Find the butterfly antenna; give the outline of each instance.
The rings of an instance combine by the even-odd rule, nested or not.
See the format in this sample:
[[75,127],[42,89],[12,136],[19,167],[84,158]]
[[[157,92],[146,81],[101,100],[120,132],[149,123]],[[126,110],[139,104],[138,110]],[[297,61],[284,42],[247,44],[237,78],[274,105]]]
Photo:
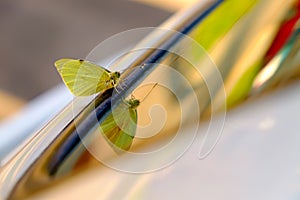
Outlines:
[[159,83],[155,83],[152,87],[151,89],[144,97],[140,102],[143,102],[149,95],[152,91],[158,84]]

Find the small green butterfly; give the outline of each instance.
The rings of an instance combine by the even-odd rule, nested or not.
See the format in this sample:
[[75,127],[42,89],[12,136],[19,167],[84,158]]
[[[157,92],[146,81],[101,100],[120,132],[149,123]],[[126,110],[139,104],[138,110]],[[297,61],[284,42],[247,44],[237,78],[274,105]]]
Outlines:
[[[55,65],[64,82],[70,91],[76,96],[86,96],[94,94],[116,86],[119,82],[120,72],[111,72],[87,61],[71,59],[61,59],[55,62]],[[132,96],[131,98],[120,103],[114,110],[100,125],[101,131],[112,146],[117,147],[123,150],[129,150],[133,141],[136,131],[138,117],[137,112],[137,108],[140,104],[150,93],[157,84],[157,82],[148,93],[141,101]]]
[[114,87],[118,84],[120,76],[120,72],[111,72],[104,68],[90,62],[84,60],[76,59],[65,58],[56,61],[55,66],[65,84],[71,92],[76,96],[89,96],[106,90]]
[[129,150],[131,146],[133,140],[135,136],[137,124],[138,117],[137,112],[137,108],[140,104],[142,102],[146,99],[151,92],[158,83],[157,83],[152,86],[151,90],[144,97],[141,101],[136,99],[132,94],[130,100],[124,100],[101,124],[100,127],[103,133],[106,137],[111,143],[111,144],[123,150]]
[[138,117],[137,112],[137,108],[140,104],[139,100],[133,97],[128,100],[124,100],[120,105],[116,107],[114,111],[101,123],[100,127],[102,132],[106,137],[110,143],[113,147],[117,147],[123,150],[129,150],[135,136],[137,124]]

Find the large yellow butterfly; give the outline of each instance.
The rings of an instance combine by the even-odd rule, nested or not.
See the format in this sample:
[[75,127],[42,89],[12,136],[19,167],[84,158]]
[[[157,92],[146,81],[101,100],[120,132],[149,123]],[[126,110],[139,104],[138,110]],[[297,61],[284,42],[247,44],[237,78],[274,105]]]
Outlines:
[[76,96],[89,96],[101,92],[105,91],[105,90],[116,86],[119,81],[120,76],[120,72],[111,72],[104,68],[90,62],[84,60],[64,58],[56,61],[55,64],[56,68],[65,84],[72,93]]

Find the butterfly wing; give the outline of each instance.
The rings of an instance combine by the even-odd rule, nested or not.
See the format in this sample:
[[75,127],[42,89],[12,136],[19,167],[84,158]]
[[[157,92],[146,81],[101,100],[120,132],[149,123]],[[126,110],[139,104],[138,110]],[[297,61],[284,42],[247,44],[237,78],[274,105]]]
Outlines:
[[130,107],[126,104],[125,103],[121,103],[106,119],[100,126],[102,130],[102,131],[106,138],[113,147],[117,147],[123,150],[129,150],[136,132],[137,116],[137,110]]
[[110,72],[104,68],[96,65],[87,61],[72,59],[61,59],[55,62],[56,68],[65,84],[72,93],[76,96],[87,96],[104,91],[106,89],[113,87],[111,84],[107,84],[110,80]]

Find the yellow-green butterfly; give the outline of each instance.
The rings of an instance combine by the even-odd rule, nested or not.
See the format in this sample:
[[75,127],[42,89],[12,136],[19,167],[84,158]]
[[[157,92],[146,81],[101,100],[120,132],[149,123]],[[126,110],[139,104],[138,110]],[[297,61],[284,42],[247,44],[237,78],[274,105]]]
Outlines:
[[113,145],[121,149],[125,150],[129,150],[131,146],[133,139],[135,136],[137,124],[138,117],[137,112],[137,108],[140,104],[140,103],[144,101],[158,83],[155,83],[150,90],[141,101],[137,99],[132,95],[130,99],[126,100],[122,103],[101,123],[100,127],[102,132],[111,143]]
[[[119,81],[120,73],[118,72],[111,72],[101,67],[87,61],[71,59],[61,59],[55,62],[55,65],[64,82],[71,92],[76,96],[86,96],[94,94],[116,86]],[[136,132],[137,120],[137,108],[140,104],[150,93],[157,84],[157,82],[148,93],[141,101],[131,96],[131,98],[120,103],[114,110],[100,125],[101,130],[112,146],[114,146],[124,150],[129,150]]]
[[56,61],[55,66],[65,84],[71,92],[76,96],[89,96],[107,90],[107,89],[115,87],[119,80],[120,76],[120,72],[110,72],[109,70],[87,61],[79,59],[64,58]]
[[126,100],[116,107],[114,111],[101,123],[100,127],[102,132],[106,137],[109,141],[110,145],[125,150],[129,150],[133,141],[136,131],[138,117],[137,112],[137,108],[140,104],[139,100],[133,97],[128,100]]

